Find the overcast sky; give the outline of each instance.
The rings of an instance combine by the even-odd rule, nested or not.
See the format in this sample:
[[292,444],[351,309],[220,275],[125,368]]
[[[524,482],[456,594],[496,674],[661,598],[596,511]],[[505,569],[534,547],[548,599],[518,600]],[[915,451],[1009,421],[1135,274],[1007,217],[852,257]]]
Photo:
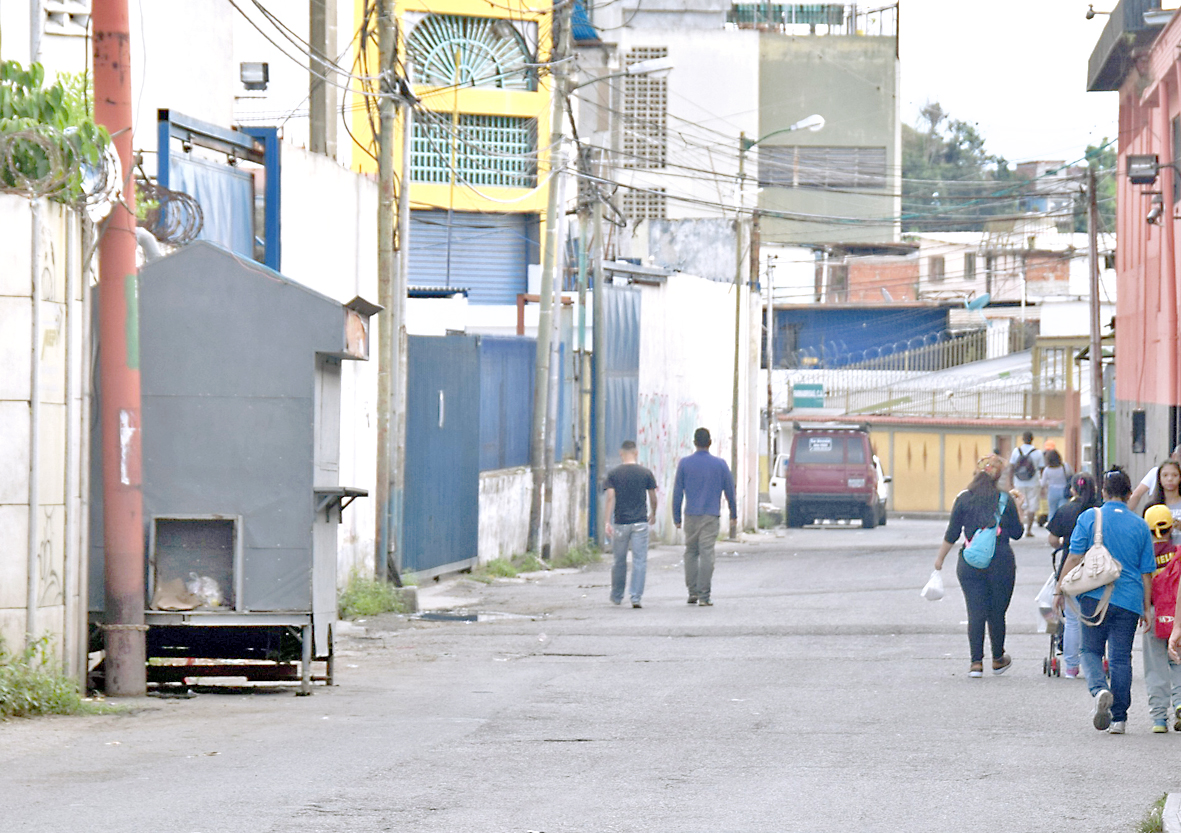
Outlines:
[[[1086,146],[1117,135],[1117,93],[1086,93],[1087,61],[1107,20],[1106,14],[1086,21],[1087,2],[1069,0],[900,0],[901,111],[904,123],[914,125],[919,109],[928,101],[937,101],[951,117],[976,124],[986,142],[986,149],[1013,162],[1033,160],[1073,161],[1081,157]],[[1097,10],[1111,9],[1115,0],[1094,3]]]

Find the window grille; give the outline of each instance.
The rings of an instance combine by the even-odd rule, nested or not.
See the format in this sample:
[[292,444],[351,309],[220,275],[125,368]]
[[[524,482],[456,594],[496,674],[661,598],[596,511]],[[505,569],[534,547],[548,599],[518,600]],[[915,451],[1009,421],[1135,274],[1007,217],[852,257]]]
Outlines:
[[656,219],[667,219],[667,197],[665,188],[656,188],[643,191],[638,190],[626,189],[623,195],[623,213],[629,220]]
[[41,8],[45,17],[43,30],[45,34],[84,37],[88,34],[88,29],[91,13],[91,0],[42,0]]
[[[624,77],[623,145],[623,167],[636,168],[664,168],[667,161],[667,113],[668,83],[666,79],[643,75]],[[627,67],[643,61],[668,57],[668,49],[664,47],[637,47],[628,51],[625,58]]]
[[942,282],[945,277],[945,259],[943,255],[929,257],[929,279],[933,282]]
[[972,252],[966,252],[964,255],[964,281],[975,281],[976,277],[976,254]]
[[758,151],[759,185],[765,187],[858,188],[886,188],[886,147],[761,146]]
[[509,21],[505,19],[436,14],[428,14],[412,29],[406,46],[415,67],[416,83],[433,86],[451,86],[457,82],[464,87],[489,87],[524,90],[536,90],[536,75],[525,40]]
[[453,133],[451,116],[443,113],[424,113],[420,111],[413,123],[411,159],[411,180],[415,182],[447,184],[451,182],[451,157],[454,150],[457,183],[484,186],[531,188],[537,186],[537,123],[531,118],[467,114],[460,114],[457,134]]

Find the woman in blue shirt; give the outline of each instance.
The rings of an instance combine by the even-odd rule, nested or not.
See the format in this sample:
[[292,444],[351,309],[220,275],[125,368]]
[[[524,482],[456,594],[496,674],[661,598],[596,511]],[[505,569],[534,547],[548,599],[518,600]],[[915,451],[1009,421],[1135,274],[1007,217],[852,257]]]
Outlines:
[[[1083,622],[1081,664],[1093,701],[1091,715],[1094,728],[1122,735],[1126,730],[1127,713],[1131,700],[1132,672],[1132,647],[1138,623],[1147,627],[1152,575],[1155,565],[1151,535],[1146,523],[1126,506],[1126,502],[1133,489],[1126,472],[1116,469],[1105,473],[1102,485],[1104,505],[1080,514],[1070,539],[1069,554],[1060,574],[1064,576],[1082,561],[1085,553],[1094,544],[1095,513],[1102,512],[1101,532],[1104,545],[1121,566],[1121,573],[1111,589],[1109,604],[1101,622],[1091,625],[1106,589],[1101,587],[1079,595],[1077,601]],[[1109,672],[1104,673],[1103,658],[1106,650]]]

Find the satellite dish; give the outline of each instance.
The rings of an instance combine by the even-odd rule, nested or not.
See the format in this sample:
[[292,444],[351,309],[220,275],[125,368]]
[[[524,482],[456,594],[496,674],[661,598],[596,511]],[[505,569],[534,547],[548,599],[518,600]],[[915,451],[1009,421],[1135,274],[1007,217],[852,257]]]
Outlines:
[[967,310],[978,311],[989,304],[991,299],[989,293],[984,293],[971,299],[965,299],[965,306]]

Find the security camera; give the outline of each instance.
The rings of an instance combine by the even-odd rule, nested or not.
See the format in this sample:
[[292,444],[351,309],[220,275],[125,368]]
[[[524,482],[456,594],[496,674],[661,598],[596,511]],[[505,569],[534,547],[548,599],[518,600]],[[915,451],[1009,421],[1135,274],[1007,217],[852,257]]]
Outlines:
[[1157,224],[1160,222],[1160,218],[1163,212],[1163,206],[1159,204],[1154,204],[1145,218],[1148,224]]

